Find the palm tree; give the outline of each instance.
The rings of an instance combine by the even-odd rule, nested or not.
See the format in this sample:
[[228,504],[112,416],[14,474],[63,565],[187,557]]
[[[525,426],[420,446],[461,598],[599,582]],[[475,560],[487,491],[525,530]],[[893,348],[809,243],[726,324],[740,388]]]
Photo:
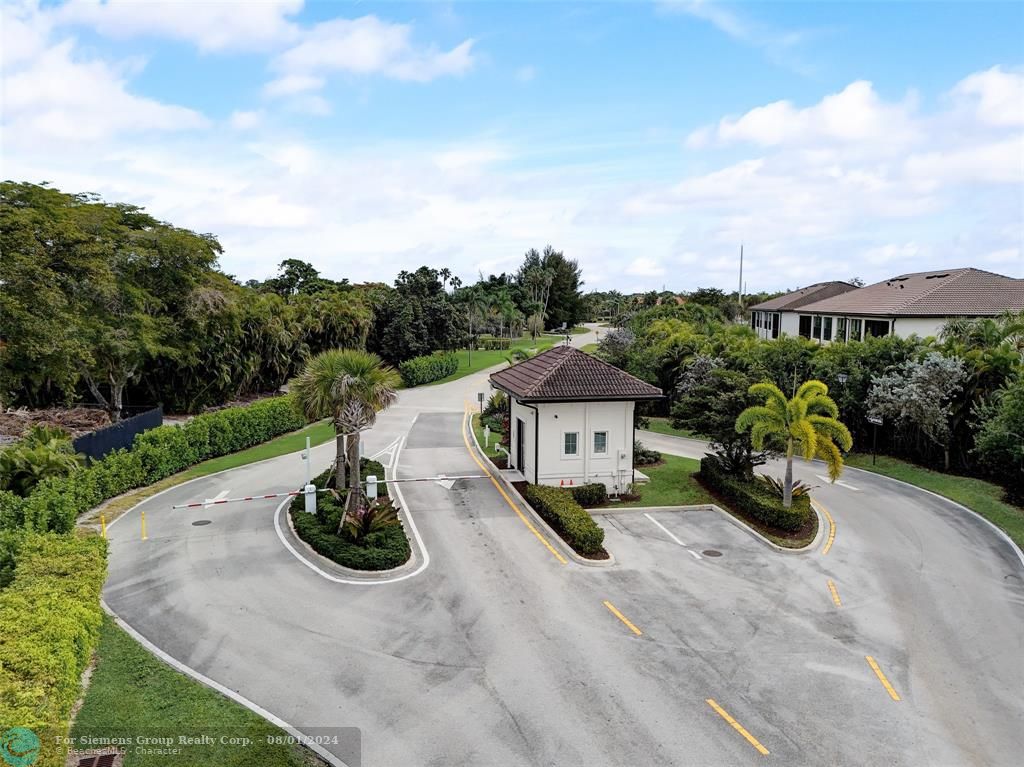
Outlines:
[[783,492],[783,506],[791,508],[793,493],[793,458],[798,448],[805,459],[820,458],[827,464],[830,479],[834,482],[843,470],[843,459],[839,447],[848,452],[852,446],[852,438],[847,427],[838,420],[838,407],[828,395],[828,386],[819,380],[810,380],[801,385],[792,399],[787,400],[782,391],[774,383],[764,382],[751,385],[749,394],[765,397],[765,404],[746,408],[737,419],[735,427],[738,434],[750,430],[752,444],[757,451],[764,450],[766,442],[785,446],[787,464]]
[[291,384],[290,391],[295,394],[297,405],[308,420],[316,420],[327,417],[332,419],[336,435],[335,488],[340,491],[345,487],[346,437],[348,450],[347,459],[350,467],[349,496],[346,505],[346,511],[356,506],[362,495],[359,461],[360,432],[373,426],[378,412],[394,404],[400,379],[396,371],[383,363],[377,355],[360,350],[338,349],[323,352],[310,359],[299,376]]

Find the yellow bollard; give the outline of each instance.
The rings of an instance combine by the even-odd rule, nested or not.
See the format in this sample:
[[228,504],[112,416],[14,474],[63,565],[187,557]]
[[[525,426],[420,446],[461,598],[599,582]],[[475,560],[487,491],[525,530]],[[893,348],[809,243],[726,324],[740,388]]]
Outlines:
[[105,520],[105,516],[101,513],[101,533],[103,539],[107,539],[107,528]]
[[146,522],[145,513],[143,510],[141,513],[141,540],[147,540],[148,538],[146,530]]

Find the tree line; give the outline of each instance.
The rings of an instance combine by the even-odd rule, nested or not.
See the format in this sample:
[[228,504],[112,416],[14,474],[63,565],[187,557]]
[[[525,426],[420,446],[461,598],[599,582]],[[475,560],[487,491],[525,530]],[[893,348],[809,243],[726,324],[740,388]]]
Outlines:
[[2,182],[0,194],[0,406],[43,407],[90,401],[106,409],[114,419],[131,406],[160,404],[173,412],[194,412],[254,393],[276,390],[297,374],[306,359],[331,348],[372,350],[392,365],[438,350],[451,350],[474,344],[482,333],[510,337],[576,323],[584,318],[579,265],[551,247],[526,252],[520,270],[465,285],[447,269],[421,268],[400,273],[392,286],[381,282],[356,285],[323,277],[313,265],[298,259],[284,259],[276,275],[244,284],[218,267],[222,248],[214,235],[197,233],[156,219],[136,205],[106,202],[93,194],[69,194],[41,184]]

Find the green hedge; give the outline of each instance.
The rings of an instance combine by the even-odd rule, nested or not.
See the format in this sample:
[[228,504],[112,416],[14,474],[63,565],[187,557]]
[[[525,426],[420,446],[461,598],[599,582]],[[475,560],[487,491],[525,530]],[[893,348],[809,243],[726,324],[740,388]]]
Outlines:
[[602,483],[591,483],[573,487],[570,490],[575,501],[581,506],[585,508],[589,508],[601,506],[608,502],[608,495],[606,486]]
[[399,365],[399,371],[406,387],[412,387],[443,379],[457,372],[458,368],[458,359],[455,354],[437,352],[430,355],[415,357],[404,362]]
[[103,501],[135,488],[153,483],[209,458],[235,452],[266,441],[281,434],[302,428],[306,423],[295,407],[290,396],[263,400],[248,406],[228,409],[198,416],[182,426],[165,425],[136,435],[132,450],[117,450],[89,466],[65,476],[44,479],[25,500],[0,492],[0,528],[22,527],[37,531],[70,532],[74,526],[77,517]]
[[102,615],[99,599],[106,572],[106,542],[99,537],[76,537],[26,532],[20,546],[13,582],[0,593],[0,729],[17,726],[30,728],[40,737],[43,747],[35,767],[54,767],[65,764],[57,739],[67,735],[70,712],[80,692],[80,678],[97,644]]
[[527,485],[524,496],[541,517],[545,519],[574,549],[578,553],[584,556],[592,556],[603,552],[604,532],[593,519],[576,501],[567,489],[538,485]]
[[[297,535],[319,554],[343,566],[358,570],[375,571],[391,569],[405,563],[412,553],[402,524],[386,528],[367,536],[358,544],[339,536],[337,532],[344,504],[344,493],[341,499],[335,500],[329,493],[318,494],[316,515],[304,513],[304,496],[296,496],[290,507],[290,516]],[[380,480],[385,476],[384,467],[378,462],[363,458],[361,462],[361,476],[376,475]],[[331,480],[333,468],[316,477],[312,483],[319,488],[326,487]],[[388,495],[386,485],[378,484],[379,495]]]
[[800,530],[811,517],[810,496],[795,496],[790,510],[784,507],[781,499],[762,483],[744,479],[728,473],[723,469],[715,456],[705,456],[701,461],[699,476],[710,488],[716,491],[738,510],[770,528],[788,532]]
[[497,350],[511,350],[511,339],[507,338],[485,337],[478,338],[477,348],[490,351]]

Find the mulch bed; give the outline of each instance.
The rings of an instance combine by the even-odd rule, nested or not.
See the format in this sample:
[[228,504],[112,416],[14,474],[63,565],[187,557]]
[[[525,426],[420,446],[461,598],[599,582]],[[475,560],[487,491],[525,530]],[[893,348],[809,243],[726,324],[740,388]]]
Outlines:
[[0,412],[0,435],[19,438],[33,425],[44,425],[64,428],[74,437],[94,431],[110,424],[108,412],[97,408],[77,407],[74,408],[52,408],[36,410],[20,409]]

